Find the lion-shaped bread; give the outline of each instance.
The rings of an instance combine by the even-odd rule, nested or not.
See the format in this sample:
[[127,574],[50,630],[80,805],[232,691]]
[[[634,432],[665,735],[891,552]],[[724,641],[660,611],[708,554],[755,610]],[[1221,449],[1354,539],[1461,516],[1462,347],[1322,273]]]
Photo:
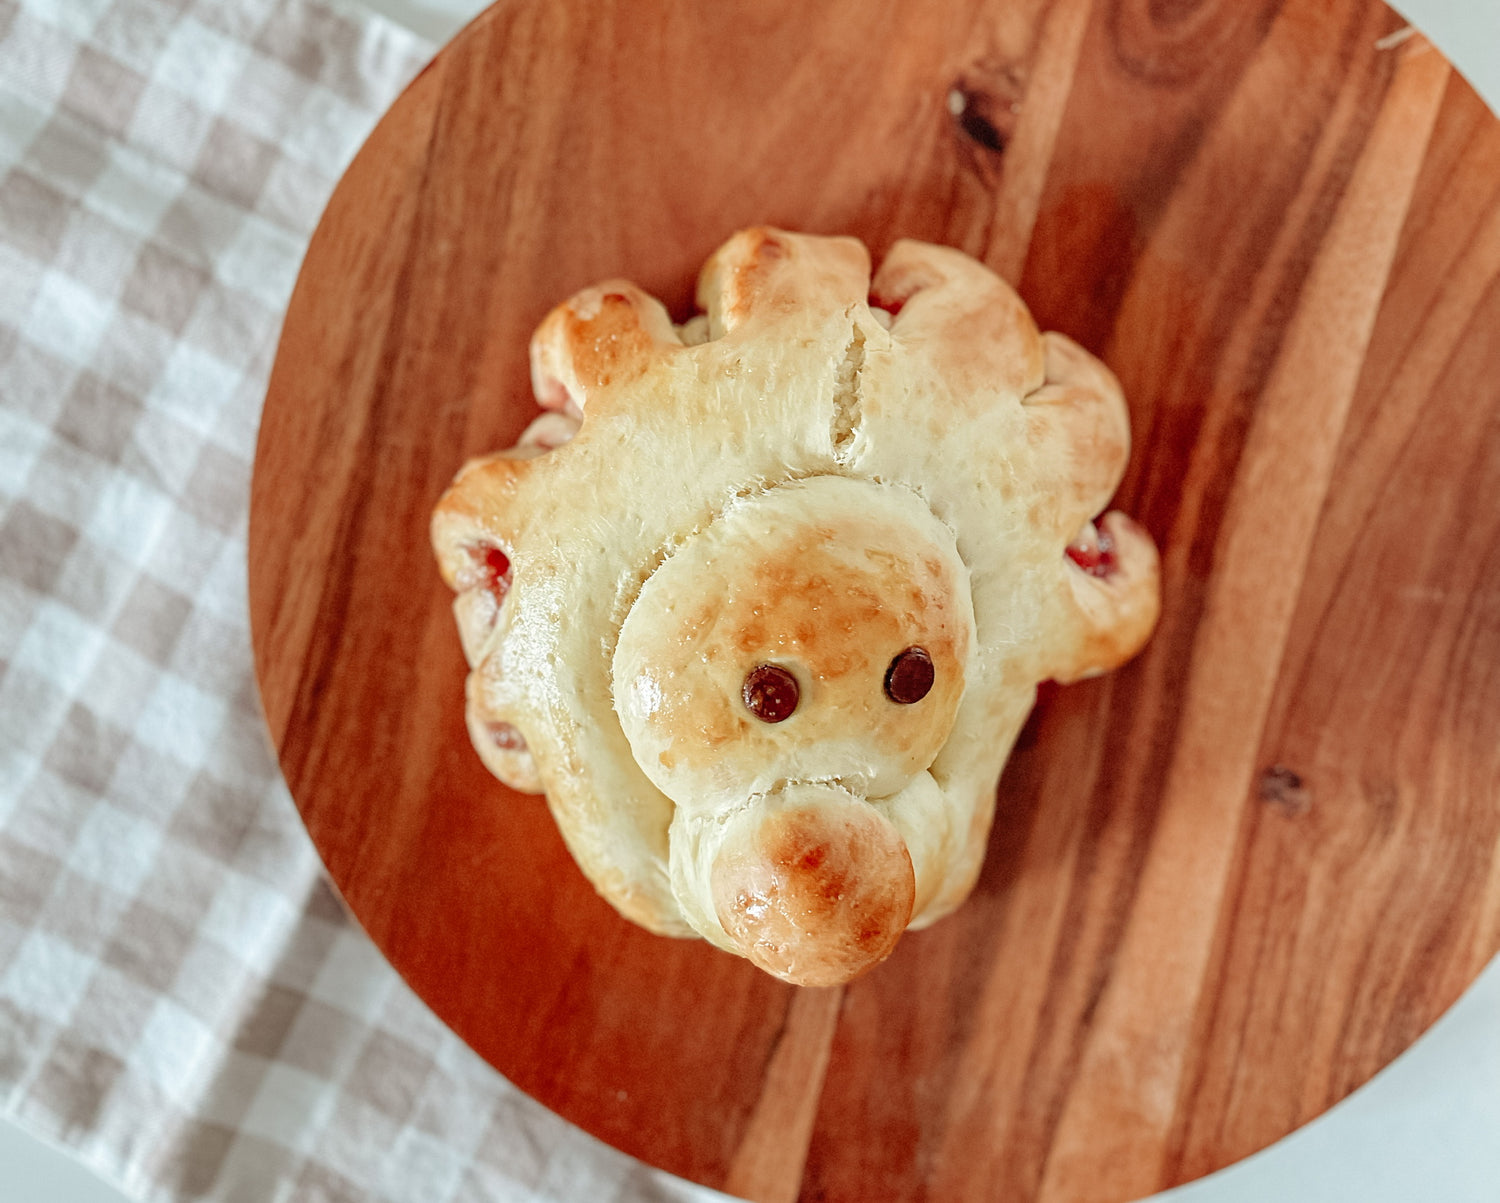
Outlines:
[[1072,681],[1116,666],[1139,650],[1158,617],[1158,557],[1149,535],[1119,512],[1095,520],[1117,487],[1129,454],[1128,413],[1117,381],[1099,361],[1061,334],[1040,334],[1017,294],[990,270],[955,249],[898,241],[874,276],[860,241],[755,228],[735,235],[708,260],[697,284],[700,315],[677,327],[660,302],[618,280],[580,292],[544,319],[531,342],[533,389],[544,411],[513,449],[467,463],[436,507],[431,534],[466,653],[468,733],[487,768],[517,791],[544,792],[571,853],[596,889],[623,915],[657,933],[702,937],[790,983],[841,983],[888,956],[903,930],[928,925],[956,908],[973,886],[984,855],[1000,772],[1042,680]]

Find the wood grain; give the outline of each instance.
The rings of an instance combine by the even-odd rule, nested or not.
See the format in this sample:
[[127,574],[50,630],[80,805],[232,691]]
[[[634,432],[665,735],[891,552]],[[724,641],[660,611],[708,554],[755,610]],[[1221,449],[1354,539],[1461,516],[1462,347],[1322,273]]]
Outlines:
[[797,990],[787,1011],[786,1023],[761,1080],[761,1090],[722,1185],[729,1193],[769,1203],[792,1203],[799,1195],[808,1146],[843,997],[842,987]]
[[[505,0],[468,28],[403,95],[346,174],[313,241],[289,311],[264,415],[252,489],[251,628],[267,719],[292,793],[345,901],[395,965],[448,1023],[519,1086],[605,1140],[676,1173],[761,1201],[990,1200],[1115,1203],[1208,1173],[1274,1141],[1354,1090],[1434,1022],[1500,943],[1500,347],[1500,124],[1420,37],[1389,45],[1400,19],[1369,0],[983,0],[685,5]],[[697,264],[732,229],[761,222],[862,236],[877,255],[901,235],[960,245],[1015,280],[1037,317],[1106,357],[1130,397],[1137,448],[1118,503],[1145,521],[1164,551],[1164,621],[1144,656],[1117,675],[1044,694],[1005,774],[986,869],[969,903],[844,990],[797,992],[701,944],[653,938],[615,917],[570,862],[544,807],[491,781],[468,748],[461,715],[463,659],[424,535],[431,504],[464,457],[508,443],[531,416],[525,341],[547,307],[597,278],[631,276],[684,316]]]
[[1053,1142],[1041,1193],[1060,1198],[1083,1196],[1100,1173],[1125,1161],[1135,1173],[1122,1183],[1131,1193],[1148,1194],[1156,1182],[1230,867],[1243,815],[1243,785],[1254,777],[1257,752],[1313,535],[1416,173],[1447,78],[1447,66],[1434,54],[1407,57],[1398,70],[1307,275],[1253,420],[1230,495],[1185,690],[1184,707],[1132,913],[1118,945],[1116,965],[1085,1043],[1077,1078]]

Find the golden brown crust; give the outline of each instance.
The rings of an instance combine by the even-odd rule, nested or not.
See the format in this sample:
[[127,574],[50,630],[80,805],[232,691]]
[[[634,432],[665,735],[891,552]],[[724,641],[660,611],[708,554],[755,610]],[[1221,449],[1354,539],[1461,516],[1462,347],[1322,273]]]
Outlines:
[[[742,501],[652,574],[624,623],[615,654],[615,706],[639,764],[662,791],[692,807],[720,797],[728,803],[783,780],[835,776],[875,798],[893,792],[931,762],[945,740],[963,694],[972,635],[966,576],[949,534],[911,493],[838,477],[815,477]],[[773,724],[760,721],[745,707],[742,686],[749,672],[766,663],[780,666],[796,679],[801,699],[791,718]],[[932,690],[915,705],[896,704],[884,692],[884,677],[894,657],[913,645],[925,649],[936,669]]]
[[579,419],[590,398],[633,380],[648,371],[658,354],[681,344],[664,305],[628,281],[614,280],[583,290],[550,312],[533,335],[530,349],[533,391],[543,409],[564,411]]
[[712,888],[716,915],[739,952],[766,971],[793,984],[813,986],[839,985],[888,957],[911,918],[915,885],[909,852],[892,824],[864,802],[836,793],[796,807],[753,812],[735,824],[712,868]]
[[[1101,362],[1061,335],[1039,333],[1016,293],[985,267],[949,248],[898,242],[873,278],[861,244],[758,228],[734,236],[705,263],[697,291],[704,315],[676,328],[659,302],[620,280],[585,290],[550,313],[532,340],[533,385],[545,413],[514,451],[467,466],[435,510],[431,534],[472,668],[467,711],[471,734],[488,767],[519,788],[542,788],[578,866],[619,912],[657,932],[700,935],[793,981],[838,981],[885,955],[902,927],[929,924],[961,903],[979,872],[1001,767],[1042,679],[1087,676],[1127,659],[1148,636],[1159,608],[1157,555],[1148,534],[1115,513],[1094,521],[1121,479],[1129,452],[1128,416],[1118,383]],[[758,665],[773,665],[797,683],[798,707],[769,723],[746,706],[742,686]],[[906,647],[923,647],[935,666],[930,691],[904,703],[883,692],[884,672]]]
[[473,460],[464,465],[438,502],[431,521],[431,538],[443,581],[458,593],[482,583],[485,550],[493,546],[509,550],[514,544],[522,514],[516,503],[519,483],[528,470],[528,461],[507,451]]
[[734,235],[704,264],[697,286],[697,303],[707,316],[709,337],[717,338],[748,323],[763,327],[807,311],[835,311],[865,302],[870,274],[869,254],[861,242],[852,238],[808,238],[761,226]]

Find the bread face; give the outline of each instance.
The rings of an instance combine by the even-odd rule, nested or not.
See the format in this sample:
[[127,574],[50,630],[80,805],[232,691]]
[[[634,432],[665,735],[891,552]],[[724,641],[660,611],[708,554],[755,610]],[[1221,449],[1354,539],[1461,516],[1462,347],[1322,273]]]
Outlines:
[[[679,810],[716,812],[789,781],[837,780],[863,797],[886,797],[930,765],[946,740],[962,698],[973,633],[967,574],[950,533],[910,490],[835,476],[817,476],[780,485],[734,503],[649,577],[622,625],[614,656],[613,704],[639,767]],[[760,720],[744,700],[744,682],[761,665],[777,665],[795,678],[796,708],[781,721]],[[911,647],[922,647],[935,666],[933,685],[916,704],[897,704],[884,691],[886,672],[897,656]]]
[[1101,363],[1061,335],[1039,334],[1016,294],[984,266],[949,248],[898,242],[874,277],[859,242],[761,229],[737,234],[704,265],[697,296],[705,314],[677,328],[659,303],[623,281],[588,289],[549,314],[532,340],[533,388],[545,411],[516,448],[466,464],[435,510],[431,534],[470,666],[466,717],[477,752],[495,775],[522,792],[544,792],[572,854],[599,892],[627,917],[661,934],[699,935],[792,983],[836,984],[885,958],[904,930],[948,914],[971,890],[984,853],[1000,770],[1042,679],[1071,680],[1107,670],[1133,655],[1150,633],[1158,610],[1157,557],[1149,536],[1122,514],[1099,515],[1122,476],[1129,449],[1128,415],[1117,382]]

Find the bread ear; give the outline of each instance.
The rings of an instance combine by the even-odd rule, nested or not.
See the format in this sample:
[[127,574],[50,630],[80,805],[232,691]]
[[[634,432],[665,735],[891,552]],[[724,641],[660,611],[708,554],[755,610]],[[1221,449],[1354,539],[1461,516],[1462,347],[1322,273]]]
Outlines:
[[532,388],[543,409],[562,411],[580,421],[592,395],[600,390],[644,373],[659,354],[682,347],[680,336],[662,303],[628,281],[614,280],[581,291],[550,312],[533,335],[530,346]]
[[465,720],[471,742],[485,767],[496,777],[512,789],[525,794],[542,794],[544,790],[538,767],[526,737],[513,720],[517,717],[507,709],[496,705],[487,688],[489,677],[499,667],[492,659],[470,671],[466,686]]
[[870,287],[871,303],[894,312],[890,334],[905,351],[927,356],[956,397],[983,402],[999,393],[1021,396],[1043,383],[1043,357],[1039,334],[1028,310],[1014,290],[992,270],[956,249],[902,239],[891,248],[876,273]]
[[1031,515],[1033,521],[1045,523],[1053,535],[1067,542],[1103,510],[1118,487],[1127,465],[1130,451],[1129,412],[1118,380],[1100,360],[1066,336],[1050,331],[1042,336],[1045,353],[1045,384],[1023,398],[1029,446],[1035,459],[1034,469],[1039,479],[1036,491],[1039,503]]
[[1064,684],[1103,673],[1123,664],[1142,648],[1155,626],[1160,611],[1159,556],[1152,538],[1140,525],[1116,510],[1101,517],[1098,528],[1111,546],[1109,571],[1096,575],[1080,570],[1064,558],[1061,562],[1062,587],[1059,591],[1066,619],[1053,628],[1062,637],[1047,670],[1051,678]]
[[741,327],[752,328],[799,313],[822,314],[842,312],[867,300],[871,265],[865,246],[853,237],[811,238],[762,226],[735,234],[704,265],[697,283],[697,304],[707,314],[709,338],[718,338]]

